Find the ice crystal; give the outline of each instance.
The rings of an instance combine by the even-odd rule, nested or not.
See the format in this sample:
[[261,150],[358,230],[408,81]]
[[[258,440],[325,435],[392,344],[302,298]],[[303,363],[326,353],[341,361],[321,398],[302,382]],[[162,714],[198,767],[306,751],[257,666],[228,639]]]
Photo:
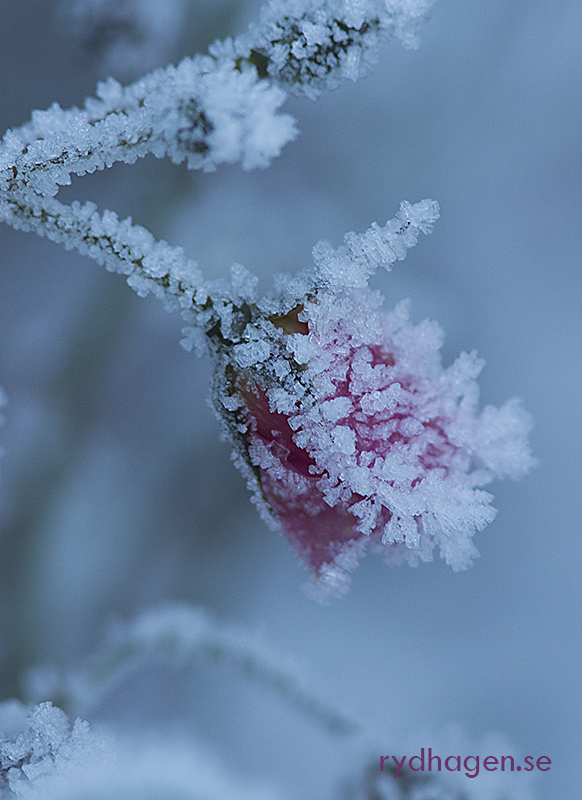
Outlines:
[[14,700],[0,704],[0,796],[38,797],[36,789],[56,774],[64,775],[76,768],[82,768],[102,762],[110,755],[111,741],[91,731],[87,722],[79,719],[72,725],[64,712],[48,701],[30,709]]
[[378,0],[272,0],[262,9],[260,22],[250,26],[249,31],[236,39],[234,43],[220,43],[212,50],[215,54],[229,52],[255,65],[261,76],[274,78],[290,92],[316,98],[324,88],[335,88],[342,79],[357,80],[366,75],[377,58],[377,52],[380,42],[394,38],[399,38],[406,47],[417,47],[417,28],[427,15],[433,0],[394,0],[389,3]]

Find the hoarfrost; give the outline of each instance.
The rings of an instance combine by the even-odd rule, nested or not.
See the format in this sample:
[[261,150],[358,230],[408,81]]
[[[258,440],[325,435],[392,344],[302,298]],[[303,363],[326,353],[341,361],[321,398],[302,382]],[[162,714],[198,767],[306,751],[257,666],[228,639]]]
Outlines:
[[[413,566],[432,559],[434,547],[454,570],[465,569],[478,554],[471,537],[495,518],[491,495],[481,488],[495,478],[522,476],[534,463],[526,441],[531,421],[516,398],[499,409],[489,406],[479,413],[477,377],[484,364],[474,353],[464,353],[445,370],[439,357],[444,335],[436,322],[426,320],[414,326],[409,319],[409,303],[401,303],[389,314],[381,309],[382,298],[366,286],[370,275],[381,265],[387,268],[417,242],[419,233],[429,233],[438,215],[438,205],[428,199],[414,205],[404,202],[395,218],[362,234],[349,233],[340,249],[321,242],[314,250],[315,268],[308,293],[294,297],[284,290],[301,284],[279,278],[276,291],[287,298],[287,311],[272,320],[280,333],[270,340],[269,350],[289,359],[291,373],[280,390],[281,375],[254,345],[248,371],[231,373],[222,390],[226,398],[236,386],[246,405],[237,408],[236,419],[245,422],[243,441],[237,448],[235,459],[256,492],[254,498],[266,519],[284,533],[313,574],[315,593],[323,597],[345,591],[348,576],[369,543],[391,564],[406,562]],[[268,298],[258,305],[272,310],[274,301]],[[220,390],[214,398],[220,412]]]
[[171,738],[151,735],[147,738],[127,735],[117,741],[92,733],[87,722],[78,719],[72,727],[64,711],[47,702],[30,709],[15,700],[0,704],[0,798],[20,797],[26,800],[140,800],[165,800],[169,798],[184,800],[252,800],[275,800],[274,793],[259,784],[244,790],[239,787],[239,782],[227,776],[223,766],[207,755],[200,746],[183,738]]
[[0,796],[38,797],[38,790],[56,775],[76,775],[89,766],[102,765],[112,757],[112,741],[91,731],[87,722],[79,719],[72,725],[64,712],[47,701],[29,710],[15,700],[0,704]]
[[395,38],[400,39],[405,47],[417,47],[419,25],[428,15],[433,0],[394,0],[389,3],[375,0],[272,0],[262,9],[259,23],[251,25],[248,32],[231,43],[220,43],[211,50],[216,56],[231,52],[254,63],[261,75],[272,77],[291,92],[315,98],[326,88],[335,88],[341,79],[358,80],[369,72],[376,59],[380,42]]

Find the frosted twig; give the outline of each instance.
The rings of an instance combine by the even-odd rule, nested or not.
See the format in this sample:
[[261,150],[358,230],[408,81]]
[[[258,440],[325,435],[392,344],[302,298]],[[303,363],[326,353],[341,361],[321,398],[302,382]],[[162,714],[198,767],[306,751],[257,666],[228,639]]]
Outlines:
[[59,186],[70,184],[70,174],[80,175],[107,167],[120,160],[129,164],[151,152],[158,157],[169,156],[176,164],[186,160],[188,168],[214,169],[218,164],[240,162],[245,170],[266,166],[297,133],[292,117],[276,114],[286,95],[282,90],[261,78],[272,77],[291,87],[315,97],[324,85],[336,85],[338,76],[356,79],[366,72],[381,39],[397,36],[409,45],[414,42],[417,23],[425,17],[431,1],[398,0],[387,6],[374,0],[357,3],[303,0],[290,3],[271,2],[263,11],[261,22],[239,38],[212,46],[211,55],[185,59],[176,67],[160,68],[125,88],[112,78],[98,86],[97,99],[88,98],[84,109],[62,110],[56,103],[45,112],[34,111],[31,122],[6,134],[0,149],[0,192],[33,191],[43,195],[55,195]]
[[174,163],[186,161],[189,168],[214,169],[217,164],[240,162],[245,169],[265,167],[296,134],[294,122],[288,115],[278,115],[277,111],[286,97],[283,91],[258,79],[256,71],[250,68],[241,71],[231,63],[207,57],[183,60],[178,67],[171,66],[156,71],[125,88],[112,79],[98,85],[98,99],[88,99],[84,109],[63,110],[56,104],[46,111],[33,113],[32,121],[21,128],[7,133],[0,148],[0,192],[33,191],[43,195],[55,195],[60,185],[70,184],[70,174],[80,175],[110,166],[117,161],[132,163],[149,153],[159,157],[169,156]]
[[163,241],[157,241],[144,227],[133,225],[130,218],[120,222],[115,213],[107,210],[100,214],[93,203],[65,205],[50,197],[7,195],[0,199],[0,218],[17,228],[27,231],[33,231],[54,241],[64,243],[67,249],[74,249],[94,259],[108,269],[128,276],[127,281],[142,297],[151,292],[163,299],[168,308],[191,307],[202,309],[207,300],[202,276],[195,262],[186,258],[181,248],[172,247]]
[[[148,232],[127,220],[121,223],[110,211],[99,215],[92,204],[66,206],[43,199],[56,194],[60,185],[70,184],[72,174],[80,175],[110,166],[117,161],[131,163],[149,153],[177,162],[186,161],[188,168],[214,169],[217,164],[240,161],[244,169],[266,166],[297,133],[292,117],[277,113],[286,93],[263,78],[269,75],[288,85],[293,73],[296,86],[314,95],[323,83],[338,75],[357,78],[361,54],[368,63],[380,37],[397,36],[410,45],[417,22],[426,14],[430,1],[396,0],[389,5],[372,0],[354,3],[338,0],[297,0],[291,3],[272,2],[263,9],[260,24],[252,25],[246,34],[211,48],[211,55],[185,59],[176,67],[161,68],[125,88],[112,79],[98,85],[97,99],[88,98],[83,109],[62,110],[56,103],[46,111],[34,111],[31,122],[6,134],[0,146],[0,218],[17,228],[33,231],[85,253],[111,269],[128,275],[128,282],[142,295],[152,291],[169,306],[208,311],[201,272],[180,250],[154,240]],[[208,314],[195,320],[211,328],[216,320]]]
[[127,624],[118,626],[84,667],[59,675],[41,670],[32,671],[29,682],[30,690],[34,695],[46,697],[47,691],[72,715],[84,715],[97,706],[125,680],[149,664],[156,663],[170,664],[180,667],[200,658],[211,661],[222,661],[235,665],[245,674],[274,690],[292,705],[335,734],[352,736],[361,732],[361,726],[343,712],[325,701],[310,687],[295,666],[286,662],[242,627],[219,623],[202,609],[183,605],[146,611]]
[[[400,39],[406,48],[415,48],[418,44],[417,35],[419,24],[427,18],[433,0],[394,0],[387,2],[379,0],[282,0],[273,0],[262,9],[260,23],[251,25],[248,32],[234,41],[234,53],[241,59],[253,64],[261,77],[272,77],[294,94],[305,94],[315,99],[324,88],[335,88],[342,78],[356,80],[366,75],[377,59],[377,52],[380,42],[395,38]],[[220,44],[210,50],[216,54],[230,51]]]
[[362,288],[367,285],[369,277],[381,266],[388,270],[395,261],[404,259],[408,249],[416,245],[419,233],[430,234],[433,229],[433,223],[439,218],[439,204],[435,201],[427,199],[413,205],[406,201],[402,202],[396,216],[390,220],[382,227],[375,223],[365,232],[359,234],[352,232],[345,235],[344,244],[335,251],[329,243],[323,241],[318,243],[313,251],[316,281],[320,284],[341,289]]

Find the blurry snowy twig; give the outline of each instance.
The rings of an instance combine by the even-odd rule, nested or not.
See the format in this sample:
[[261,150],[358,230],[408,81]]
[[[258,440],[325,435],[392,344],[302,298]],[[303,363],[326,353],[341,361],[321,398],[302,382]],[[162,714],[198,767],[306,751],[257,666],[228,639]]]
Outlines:
[[120,685],[137,672],[153,663],[183,667],[197,659],[213,662],[224,662],[234,665],[246,675],[274,690],[292,705],[332,733],[351,736],[361,733],[361,726],[342,711],[322,699],[302,675],[298,667],[284,659],[258,638],[239,626],[218,622],[201,608],[178,605],[153,609],[142,613],[130,622],[116,625],[96,652],[83,667],[59,673],[51,669],[38,669],[31,671],[28,677],[27,693],[32,703],[50,697],[72,715],[86,716],[99,705]]
[[[72,723],[61,709],[47,702],[29,708],[16,701],[0,702],[0,797],[5,800],[16,796],[28,800],[122,800],[182,798],[188,800],[272,800],[281,796],[259,783],[248,785],[248,777],[236,780],[223,765],[187,737],[140,736],[121,731],[115,737],[103,735],[91,729],[86,721],[79,719]],[[352,747],[345,777],[335,796],[344,800],[503,800],[532,800],[531,783],[525,775],[508,772],[481,774],[478,781],[460,771],[427,773],[414,771],[401,763],[397,775],[395,765],[380,771],[377,754],[385,751],[386,741],[381,736],[373,743]],[[470,742],[464,732],[452,729],[441,733],[435,743],[440,752],[478,752],[484,748],[509,753],[512,747],[503,739],[489,737],[481,743]],[[396,750],[400,753],[417,752],[417,743],[409,742]]]
[[[401,762],[398,771],[392,762],[380,768],[380,756],[390,752],[402,754],[417,751],[417,742],[406,737],[395,748],[392,735],[352,719],[310,685],[297,667],[290,665],[242,627],[219,623],[198,607],[171,606],[143,612],[130,622],[118,626],[83,668],[61,674],[38,671],[30,677],[31,702],[48,695],[59,701],[69,715],[87,714],[140,669],[152,664],[186,666],[196,658],[233,663],[246,675],[279,692],[280,696],[332,734],[344,737],[349,758],[343,788],[336,796],[357,800],[466,800],[532,800],[527,776],[512,773],[484,774],[477,783],[461,771],[418,772]],[[15,702],[0,705],[0,794],[35,797],[40,789],[43,798],[80,800],[85,796],[78,786],[89,788],[98,799],[142,797],[137,790],[146,785],[154,798],[174,796],[170,791],[180,785],[184,771],[181,753],[195,759],[196,770],[186,769],[187,779],[183,797],[196,799],[240,796],[210,788],[224,784],[228,776],[209,771],[209,794],[199,793],[210,765],[202,753],[188,751],[189,742],[179,741],[133,742],[107,740],[90,730],[88,724],[79,719],[71,726],[62,710],[46,702],[29,709]],[[471,742],[463,732],[452,728],[430,737],[436,752],[478,752],[486,745]],[[488,738],[487,746],[506,753],[512,749],[504,740]]]

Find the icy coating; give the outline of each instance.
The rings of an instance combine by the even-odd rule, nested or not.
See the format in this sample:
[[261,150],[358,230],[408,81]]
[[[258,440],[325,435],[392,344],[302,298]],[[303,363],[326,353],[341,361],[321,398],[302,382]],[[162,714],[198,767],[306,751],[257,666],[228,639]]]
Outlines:
[[332,89],[338,86],[341,79],[357,80],[366,75],[376,61],[380,42],[395,38],[399,39],[406,48],[418,47],[418,28],[428,15],[433,0],[309,0],[271,0],[261,11],[260,22],[249,26],[249,31],[233,40],[217,43],[210,52],[217,57],[238,58],[254,64],[261,76],[273,78],[287,90],[295,94],[304,94],[314,99],[325,89]]
[[315,271],[296,278],[279,278],[276,295],[257,304],[267,312],[280,308],[266,321],[248,325],[243,335],[244,343],[235,346],[226,366],[220,365],[214,401],[236,446],[235,460],[249,480],[262,515],[283,532],[313,574],[312,591],[321,599],[344,593],[350,575],[369,542],[392,564],[431,561],[435,545],[454,570],[466,568],[477,554],[471,537],[495,517],[491,495],[480,488],[495,478],[522,476],[533,464],[526,440],[531,420],[516,398],[499,408],[488,406],[479,414],[477,377],[484,364],[474,353],[462,353],[452,365],[443,370],[439,351],[444,337],[437,323],[427,320],[415,325],[409,321],[406,300],[389,313],[382,311],[382,296],[366,287],[369,275],[380,265],[388,267],[416,243],[418,232],[429,233],[438,215],[438,204],[427,200],[413,206],[404,202],[396,218],[381,229],[377,224],[364,234],[348,234],[338,251],[325,242],[314,248]]
[[[356,80],[369,72],[380,42],[399,37],[405,46],[415,46],[418,26],[427,16],[431,0],[393,0],[390,4],[373,0],[298,0],[283,3],[275,0],[262,9],[260,22],[235,39],[215,43],[208,54],[183,59],[179,65],[156,70],[125,88],[112,78],[98,85],[96,98],[87,98],[84,108],[62,109],[56,102],[46,111],[34,111],[30,123],[6,133],[0,145],[0,219],[10,222],[34,215],[42,197],[54,196],[62,185],[71,184],[71,174],[82,175],[109,167],[116,162],[132,163],[148,154],[169,158],[175,163],[185,162],[190,169],[214,170],[219,164],[240,162],[244,169],[265,168],[298,133],[292,116],[278,113],[288,90],[317,98],[322,89],[337,86],[341,78]],[[26,210],[15,214],[14,198],[27,199]]]
[[47,797],[44,793],[40,794],[37,790],[57,774],[65,775],[76,768],[80,770],[103,763],[107,757],[111,757],[112,742],[104,736],[93,733],[85,720],[78,719],[72,724],[65,713],[50,702],[44,702],[30,709],[16,700],[0,703],[0,796]]

